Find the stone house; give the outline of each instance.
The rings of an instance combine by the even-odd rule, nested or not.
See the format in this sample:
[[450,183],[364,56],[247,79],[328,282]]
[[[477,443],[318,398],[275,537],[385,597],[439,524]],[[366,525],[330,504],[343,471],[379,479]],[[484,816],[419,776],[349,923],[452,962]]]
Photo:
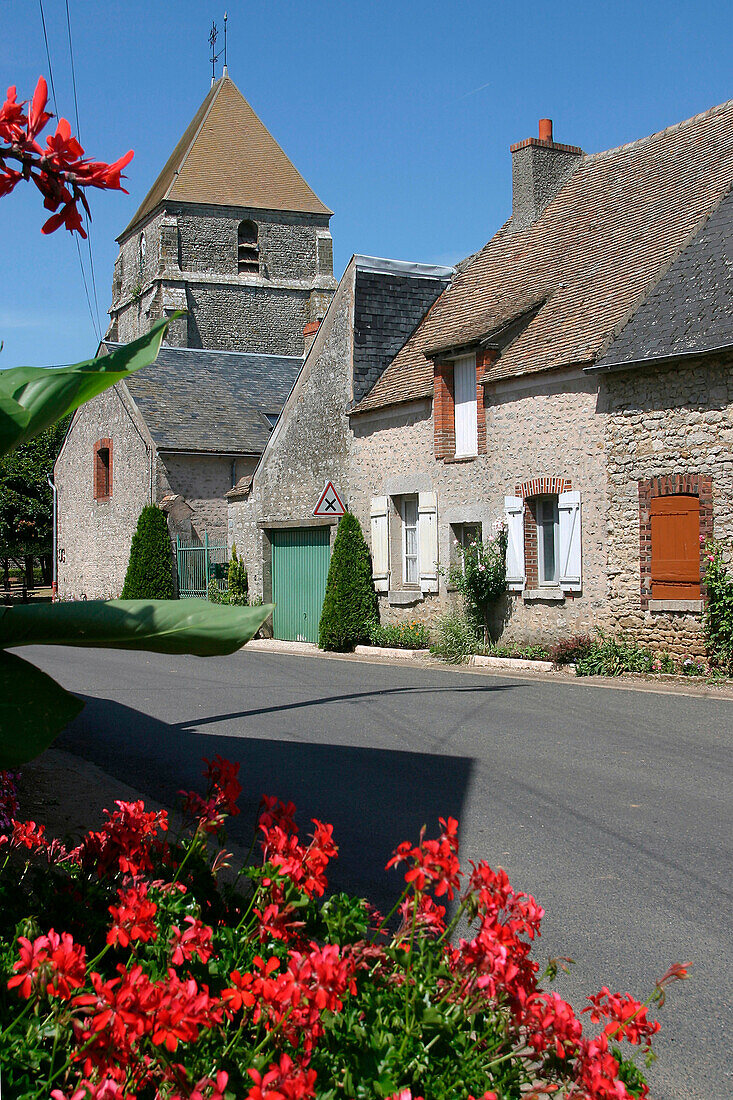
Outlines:
[[[702,604],[700,538],[711,532],[733,545],[733,379],[733,305],[730,190],[733,177],[733,101],[649,137],[596,155],[554,141],[550,120],[541,120],[539,136],[512,146],[512,216],[477,255],[431,278],[444,285],[398,349],[382,319],[383,309],[359,308],[363,258],[353,258],[253,477],[230,491],[230,534],[247,553],[255,582],[267,599],[283,591],[284,573],[308,568],[313,508],[325,479],[332,480],[369,537],[382,620],[429,619],[452,604],[446,574],[456,544],[482,533],[485,539],[499,517],[508,523],[508,599],[497,625],[508,639],[550,640],[602,626],[633,631],[640,639],[684,653],[699,649]],[[389,262],[369,261],[381,280],[388,280]],[[370,332],[369,371],[363,372],[365,332]],[[281,546],[304,544],[285,561]]]
[[227,525],[226,490],[253,469],[302,364],[305,344],[323,316],[336,287],[332,267],[331,212],[308,186],[225,72],[211,89],[119,241],[119,252],[114,271],[110,326],[102,350],[136,339],[156,321],[183,309],[187,314],[173,320],[156,364],[85,405],[75,414],[55,469],[58,498],[59,595],[93,598],[118,594],[123,583],[132,535],[142,506],[155,501],[168,509],[172,536],[226,538]]

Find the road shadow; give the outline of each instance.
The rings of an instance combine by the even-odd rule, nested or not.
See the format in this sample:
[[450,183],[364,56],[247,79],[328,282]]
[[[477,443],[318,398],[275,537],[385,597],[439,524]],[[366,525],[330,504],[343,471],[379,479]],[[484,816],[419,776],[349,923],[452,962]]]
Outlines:
[[454,816],[460,821],[473,763],[472,758],[376,748],[302,742],[197,731],[215,719],[207,718],[172,725],[114,701],[85,697],[86,706],[57,742],[58,746],[95,763],[109,774],[164,804],[179,805],[181,789],[202,789],[202,758],[219,754],[240,763],[241,815],[228,821],[228,831],[234,841],[249,848],[261,795],[272,794],[295,803],[302,832],[313,817],[332,823],[340,853],[330,876],[331,887],[366,894],[377,906],[385,906],[398,892],[402,881],[398,873],[383,871],[387,860],[400,840],[417,838],[422,824],[435,836],[439,817]]

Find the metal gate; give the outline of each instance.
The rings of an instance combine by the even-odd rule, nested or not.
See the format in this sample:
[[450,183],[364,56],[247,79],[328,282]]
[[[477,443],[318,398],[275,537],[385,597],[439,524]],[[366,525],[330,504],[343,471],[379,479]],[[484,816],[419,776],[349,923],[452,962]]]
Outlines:
[[272,584],[275,607],[273,622],[274,638],[317,643],[320,618],[330,561],[330,525],[309,527],[272,530],[269,534],[272,550]]
[[220,591],[227,591],[228,549],[226,541],[210,541],[206,532],[203,541],[186,542],[177,536],[176,549],[179,598],[207,598],[210,580],[215,580]]

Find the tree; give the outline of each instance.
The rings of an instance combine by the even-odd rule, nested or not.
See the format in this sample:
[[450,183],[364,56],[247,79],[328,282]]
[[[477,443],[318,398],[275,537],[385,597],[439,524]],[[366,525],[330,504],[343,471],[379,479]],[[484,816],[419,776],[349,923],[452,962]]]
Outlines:
[[232,556],[228,568],[228,575],[227,579],[229,603],[233,605],[243,606],[248,604],[248,578],[245,564],[243,559],[237,557],[236,543],[232,544]]
[[18,562],[35,558],[40,560],[44,583],[51,583],[52,563],[51,559],[53,510],[52,493],[47,478],[51,475],[69,423],[69,418],[65,418],[21,446],[16,450],[0,459],[0,557]]
[[156,505],[146,505],[142,510],[132,539],[129,563],[121,596],[122,600],[143,599],[172,599],[174,595],[171,542],[165,513]]
[[373,585],[370,555],[357,518],[347,511],[340,520],[332,553],[319,628],[319,644],[324,650],[347,651],[369,639],[369,624],[379,619],[377,596]]

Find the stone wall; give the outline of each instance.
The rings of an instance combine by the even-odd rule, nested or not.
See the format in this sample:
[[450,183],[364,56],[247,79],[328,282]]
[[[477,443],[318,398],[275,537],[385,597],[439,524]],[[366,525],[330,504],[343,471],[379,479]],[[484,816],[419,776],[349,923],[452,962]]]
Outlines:
[[[60,598],[106,598],[118,596],[123,584],[129,558],[131,541],[142,507],[150,501],[153,448],[146,431],[135,411],[114,387],[82,407],[74,417],[55,468],[55,477],[58,488],[58,577]],[[105,437],[111,440],[112,493],[107,500],[94,500],[94,444]]]
[[[509,597],[502,626],[504,640],[547,641],[590,630],[606,622],[606,488],[603,425],[596,413],[597,382],[573,370],[547,378],[520,379],[488,387],[485,399],[487,454],[470,461],[436,462],[430,401],[353,418],[354,444],[351,496],[362,526],[368,532],[371,496],[397,497],[431,490],[437,494],[440,566],[446,570],[451,562],[452,524],[482,523],[485,538],[490,536],[492,523],[504,513],[504,496],[515,494],[516,483],[539,477],[564,477],[581,493],[583,590],[557,600],[533,599],[522,593]],[[429,620],[456,603],[443,576],[438,596],[427,595],[404,607],[387,596],[380,597],[382,621]],[[398,514],[391,514],[393,580],[400,577],[401,545]]]
[[351,401],[351,369],[353,350],[353,309],[354,277],[352,268],[344,276],[324,322],[317,335],[302,372],[285,406],[268,444],[264,460],[255,474],[250,494],[246,499],[231,501],[229,512],[229,542],[235,542],[248,567],[251,590],[267,599],[269,595],[269,544],[264,530],[268,524],[298,526],[314,522],[312,514],[327,480],[332,480],[340,493],[350,501],[349,476],[350,433],[346,411]]
[[210,538],[220,540],[227,537],[227,504],[225,495],[231,488],[234,480],[251,473],[255,464],[255,459],[233,459],[226,456],[173,454],[165,453],[159,455],[156,464],[156,500],[160,501],[168,495],[180,495],[191,510],[191,514],[185,528],[178,530],[175,521],[171,522],[172,531],[186,538],[197,537],[202,540],[207,531]]
[[633,633],[644,643],[682,655],[702,653],[701,614],[643,609],[640,585],[640,532],[639,481],[673,475],[695,475],[712,478],[713,531],[726,545],[730,557],[733,546],[733,356],[680,361],[664,369],[650,367],[610,374],[603,379],[599,399],[599,410],[604,420],[608,466],[609,616],[616,629]]

